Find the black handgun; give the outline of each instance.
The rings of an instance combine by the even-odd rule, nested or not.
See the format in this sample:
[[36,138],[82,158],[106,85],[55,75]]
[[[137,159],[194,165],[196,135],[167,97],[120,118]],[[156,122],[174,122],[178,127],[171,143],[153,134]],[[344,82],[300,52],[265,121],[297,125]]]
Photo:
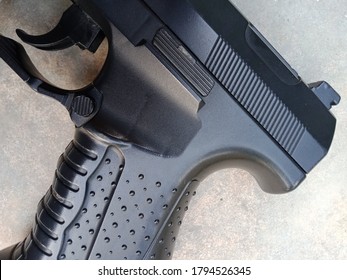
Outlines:
[[339,103],[340,97],[326,81],[307,85],[249,21],[227,0],[210,1],[203,0],[74,0],[72,5],[63,15],[56,28],[42,36],[32,36],[18,29],[17,34],[24,42],[43,50],[59,50],[75,45],[94,53],[106,37],[109,51],[101,72],[91,84],[79,90],[66,90],[56,87],[45,79],[34,66],[22,46],[13,40],[0,35],[0,57],[34,90],[57,100],[66,107],[76,127],[75,137],[58,161],[52,185],[39,203],[33,229],[23,241],[0,252],[0,259],[170,259],[184,215],[200,181],[215,170],[226,167],[240,167],[250,172],[264,191],[271,193],[285,193],[293,190],[304,180],[305,176],[326,154],[332,142],[336,121],[328,110]]

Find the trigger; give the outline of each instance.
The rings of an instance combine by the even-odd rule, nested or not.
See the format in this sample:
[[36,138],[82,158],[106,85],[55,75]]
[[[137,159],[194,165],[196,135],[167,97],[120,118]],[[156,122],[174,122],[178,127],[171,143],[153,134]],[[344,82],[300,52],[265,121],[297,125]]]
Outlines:
[[87,49],[92,52],[96,51],[102,42],[105,36],[99,25],[94,22],[91,18],[76,5],[71,5],[63,14],[59,22],[55,28],[46,34],[36,36],[30,35],[19,29],[16,30],[17,34],[23,42],[42,50],[61,50],[76,45],[83,49]]

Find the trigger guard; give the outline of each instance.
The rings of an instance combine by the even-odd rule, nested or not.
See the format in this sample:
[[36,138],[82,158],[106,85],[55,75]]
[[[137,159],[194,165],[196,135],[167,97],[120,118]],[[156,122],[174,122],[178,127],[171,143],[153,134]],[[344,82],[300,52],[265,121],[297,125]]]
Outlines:
[[17,42],[0,34],[0,58],[2,58],[15,73],[35,91],[41,94],[51,97],[61,103],[69,112],[72,120],[77,127],[80,127],[90,121],[98,112],[102,102],[102,94],[91,84],[83,88],[76,90],[67,90],[56,87],[47,81],[34,65],[28,55],[23,46]]

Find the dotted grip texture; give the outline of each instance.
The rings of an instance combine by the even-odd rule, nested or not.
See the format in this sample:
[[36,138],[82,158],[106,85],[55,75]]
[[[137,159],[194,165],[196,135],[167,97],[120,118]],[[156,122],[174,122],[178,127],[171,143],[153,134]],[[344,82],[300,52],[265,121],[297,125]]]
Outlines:
[[145,170],[150,167],[151,163],[141,164],[142,160],[138,161],[138,166],[127,166],[127,157],[131,160],[134,148],[123,143],[112,143],[83,129],[78,129],[74,139],[68,146],[59,160],[52,185],[39,203],[34,225],[30,233],[23,242],[17,244],[11,254],[11,259],[167,259],[171,258],[179,227],[182,223],[182,219],[197,186],[197,180],[191,180],[180,187],[165,183],[163,175],[152,173]]

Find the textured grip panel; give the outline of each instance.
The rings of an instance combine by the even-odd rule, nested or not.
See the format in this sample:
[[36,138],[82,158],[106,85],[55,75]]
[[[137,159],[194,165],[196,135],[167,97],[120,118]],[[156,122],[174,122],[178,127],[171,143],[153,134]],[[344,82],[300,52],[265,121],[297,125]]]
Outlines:
[[[97,147],[91,138],[84,134],[77,133],[75,139],[69,144],[64,153],[58,160],[57,168],[52,185],[39,204],[35,220],[35,224],[29,236],[20,244],[17,247],[13,254],[12,258],[17,259],[30,259],[63,258],[63,255],[57,256],[63,245],[70,242],[64,238],[66,229],[72,223],[76,216],[83,211],[82,205],[86,198],[86,186],[93,180],[97,181],[100,175],[96,176],[95,169],[99,166],[103,166],[101,161],[103,154],[113,153],[100,146]],[[113,178],[118,176],[118,169]],[[117,157],[118,162],[121,162],[121,158]]]
[[154,244],[147,254],[146,259],[154,259],[159,260],[164,259],[171,258],[175,243],[177,239],[179,229],[182,224],[183,218],[186,211],[188,211],[189,204],[191,200],[196,194],[196,190],[199,184],[198,180],[193,180],[187,184],[182,193],[177,204],[174,208],[159,236]]
[[[33,229],[23,242],[17,245],[12,255],[12,259],[152,259],[156,258],[165,259],[171,258],[178,231],[192,194],[192,186],[197,186],[197,181],[193,180],[194,184],[183,182],[175,183],[176,178],[165,178],[159,170],[158,166],[166,170],[173,161],[146,153],[132,146],[128,146],[124,143],[112,142],[111,138],[105,141],[82,129],[77,130],[75,140],[70,143],[59,160],[53,183],[39,204]],[[146,159],[140,160],[141,156]]]
[[89,178],[86,185],[84,200],[81,206],[81,209],[76,217],[65,230],[65,239],[61,250],[59,254],[59,259],[88,259],[94,244],[95,239],[99,232],[101,224],[106,212],[114,192],[123,167],[122,159],[115,149],[109,147],[98,167]]

